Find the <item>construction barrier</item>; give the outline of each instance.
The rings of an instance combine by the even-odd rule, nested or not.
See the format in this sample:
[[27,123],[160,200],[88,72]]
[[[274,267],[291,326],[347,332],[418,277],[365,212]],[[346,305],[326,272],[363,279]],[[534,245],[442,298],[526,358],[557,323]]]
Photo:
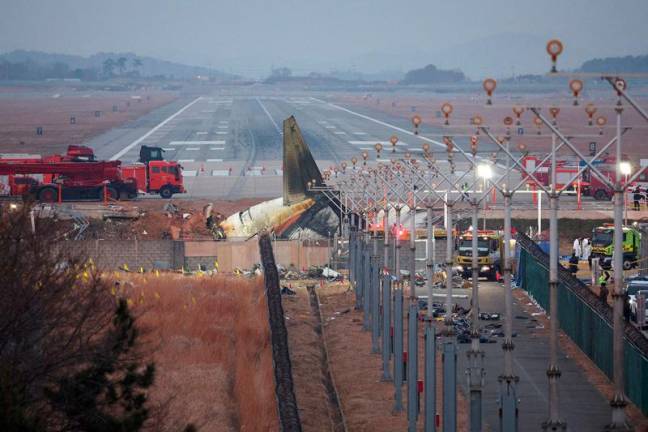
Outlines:
[[[560,328],[596,365],[608,378],[612,379],[613,365],[613,321],[612,308],[606,303],[600,300],[585,284],[571,275],[567,269],[559,265],[558,312]],[[648,340],[637,328],[626,322],[624,332],[624,344],[625,392],[632,402],[640,408],[644,415],[648,415]],[[526,235],[518,232],[517,239],[519,250],[517,280],[518,286],[525,290],[547,312],[549,308],[549,256]]]

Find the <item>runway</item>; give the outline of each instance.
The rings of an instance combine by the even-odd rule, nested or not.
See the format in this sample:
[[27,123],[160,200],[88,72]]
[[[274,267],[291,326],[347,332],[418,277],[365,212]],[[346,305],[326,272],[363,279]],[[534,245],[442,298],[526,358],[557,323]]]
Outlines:
[[[334,102],[332,98],[317,93],[280,96],[261,93],[257,94],[208,94],[183,97],[132,122],[114,129],[87,142],[101,159],[119,159],[126,162],[137,161],[140,145],[154,145],[164,148],[166,159],[179,161],[183,165],[188,197],[236,199],[248,197],[277,197],[282,193],[282,120],[294,115],[317,163],[323,170],[342,161],[348,161],[354,156],[360,160],[362,151],[368,151],[371,159],[375,159],[374,145],[378,142],[384,145],[383,158],[393,155],[402,156],[406,152],[421,154],[423,143],[428,142],[441,163],[445,157],[445,145],[438,141],[438,136],[444,132],[439,128],[423,127],[420,135],[415,135],[411,124],[408,120],[373,111],[344,106]],[[496,146],[484,138],[480,142],[480,154],[484,155],[495,150]],[[467,139],[456,139],[457,145],[465,151],[470,151]],[[399,139],[394,154],[388,139],[395,134]],[[515,200],[531,203],[530,194]],[[459,166],[466,161],[460,157],[456,157]],[[572,196],[566,202],[575,201]],[[601,206],[610,207],[607,202]]]

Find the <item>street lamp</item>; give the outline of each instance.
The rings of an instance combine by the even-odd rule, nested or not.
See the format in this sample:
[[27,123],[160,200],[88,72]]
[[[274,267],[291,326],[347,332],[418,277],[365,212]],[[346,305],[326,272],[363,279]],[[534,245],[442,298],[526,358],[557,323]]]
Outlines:
[[619,161],[619,170],[622,175],[625,176],[625,181],[623,186],[624,190],[624,205],[625,221],[625,225],[628,225],[628,219],[627,196],[628,193],[627,188],[628,176],[632,173],[632,168],[630,162],[626,161]]

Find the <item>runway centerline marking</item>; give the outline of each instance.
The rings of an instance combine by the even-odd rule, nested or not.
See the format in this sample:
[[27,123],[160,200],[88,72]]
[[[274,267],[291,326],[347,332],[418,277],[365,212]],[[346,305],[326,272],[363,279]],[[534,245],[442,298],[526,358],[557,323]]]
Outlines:
[[267,109],[258,97],[256,99],[258,103],[266,114],[267,116],[270,120],[279,134],[279,135],[283,135],[283,133],[281,129],[272,117],[268,110]]
[[131,143],[111,157],[110,160],[117,160],[143,141],[158,130],[181,114],[186,110],[202,99],[202,97],[198,97],[188,104],[183,107],[179,110],[153,128],[148,132],[136,140]]

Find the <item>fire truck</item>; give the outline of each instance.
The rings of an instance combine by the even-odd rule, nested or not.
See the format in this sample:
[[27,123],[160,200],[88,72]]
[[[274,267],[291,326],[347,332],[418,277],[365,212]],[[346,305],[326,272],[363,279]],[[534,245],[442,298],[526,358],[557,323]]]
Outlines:
[[[486,277],[490,280],[494,281],[500,268],[500,255],[502,236],[501,232],[492,230],[478,230],[478,264],[480,277]],[[472,230],[467,230],[458,238],[457,253],[455,263],[465,279],[472,277]]]
[[[556,178],[557,188],[561,189],[566,186],[575,192],[585,196],[589,196],[597,200],[608,200],[612,199],[614,193],[613,189],[607,186],[597,175],[593,174],[590,168],[584,169],[580,177],[567,184],[582,168],[584,163],[580,162],[562,160],[557,162],[556,171]],[[534,156],[528,156],[523,159],[523,164],[527,170],[531,171],[538,166],[534,174],[539,183],[546,187],[551,184],[551,163],[548,161],[538,167],[540,159]],[[616,165],[614,157],[595,161],[593,163],[601,174],[603,174],[609,182],[614,182],[616,177]],[[645,188],[648,184],[648,167],[642,167],[642,172],[637,179],[632,185],[628,185],[629,190],[638,184]],[[523,176],[529,184],[534,184],[533,180],[524,172]]]
[[140,193],[156,193],[165,198],[169,198],[175,193],[181,193],[185,191],[183,184],[182,168],[177,162],[161,160],[161,149],[149,146],[140,153],[140,163],[123,166],[121,161],[98,161],[90,147],[70,145],[64,155],[39,156],[35,155],[3,155],[0,159],[0,183],[4,183],[3,194],[13,196],[31,196],[42,202],[51,202],[80,200],[129,199],[135,198]]

